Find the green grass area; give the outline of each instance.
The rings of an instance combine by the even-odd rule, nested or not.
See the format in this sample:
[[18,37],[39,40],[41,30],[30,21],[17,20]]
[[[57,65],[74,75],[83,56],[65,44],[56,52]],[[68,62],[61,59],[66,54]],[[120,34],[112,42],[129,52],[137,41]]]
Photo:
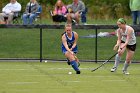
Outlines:
[[[129,69],[130,75],[126,75],[122,74],[122,68],[123,64],[120,64],[119,68],[118,68],[117,72],[113,73],[110,72],[110,68],[111,68],[113,64],[109,63],[107,64],[103,67],[94,72],[91,72],[91,68],[95,68],[101,64],[89,63],[81,63],[81,64],[80,68],[82,73],[80,75],[76,75],[73,69],[65,63],[58,63],[50,62],[46,63],[26,62],[0,62],[0,93],[139,93],[140,89],[140,73],[139,75],[140,69],[139,64],[131,64],[130,68]],[[72,74],[70,75],[68,74],[71,70]]]

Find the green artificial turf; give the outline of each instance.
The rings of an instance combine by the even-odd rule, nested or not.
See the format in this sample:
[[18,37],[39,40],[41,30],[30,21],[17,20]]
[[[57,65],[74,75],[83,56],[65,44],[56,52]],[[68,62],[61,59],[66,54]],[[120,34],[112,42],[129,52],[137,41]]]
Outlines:
[[[69,66],[65,63],[57,63],[51,62],[49,61],[48,63],[30,62],[0,62],[0,93],[139,93],[140,89],[140,73],[139,75],[140,69],[139,64],[132,64],[129,68],[130,75],[126,75],[122,74],[122,68],[123,64],[120,64],[118,70],[114,73],[110,72],[110,68],[114,65],[111,63],[107,64],[103,67],[99,69],[94,72],[91,72],[91,69],[96,67],[100,65],[101,64],[91,63],[81,63],[81,64],[80,68],[82,73],[80,75],[76,75],[74,70]],[[72,72],[71,76],[70,74],[69,76],[68,72]]]

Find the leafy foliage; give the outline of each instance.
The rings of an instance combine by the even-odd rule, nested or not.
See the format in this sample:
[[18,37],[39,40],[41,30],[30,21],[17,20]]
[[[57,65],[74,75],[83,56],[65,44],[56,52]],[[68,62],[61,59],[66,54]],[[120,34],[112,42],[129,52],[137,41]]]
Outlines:
[[[89,11],[88,12],[88,16],[92,18],[99,19],[105,19],[114,18],[125,17],[129,17],[130,15],[129,4],[129,0],[82,0],[85,4]],[[48,12],[49,9],[53,9],[53,7],[57,0],[37,0],[43,7],[43,14],[45,18],[47,16],[45,16],[46,14],[49,15]],[[26,6],[27,2],[29,2],[29,0],[18,0],[18,3],[19,1],[22,5],[22,12],[24,11]],[[9,0],[0,0],[0,8],[1,10],[3,6],[9,2]],[[67,5],[72,3],[72,0],[63,0],[63,2]]]

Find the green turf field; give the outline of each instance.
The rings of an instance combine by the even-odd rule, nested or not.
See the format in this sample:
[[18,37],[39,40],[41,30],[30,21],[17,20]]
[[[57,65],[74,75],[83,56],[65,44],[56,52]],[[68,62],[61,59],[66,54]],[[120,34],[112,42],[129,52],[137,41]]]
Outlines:
[[[140,69],[139,64],[131,64],[130,68],[129,69],[130,75],[123,75],[121,70],[123,65],[124,64],[120,64],[120,65],[117,72],[115,73],[111,73],[110,70],[113,64],[109,63],[107,64],[103,67],[94,72],[91,72],[90,69],[96,67],[101,64],[89,63],[81,63],[81,64],[80,68],[82,72],[80,75],[76,75],[71,66],[69,66],[65,63],[58,63],[50,62],[46,63],[30,62],[0,62],[0,93],[139,93],[140,91],[140,73],[139,75]],[[70,71],[74,74],[69,75],[68,73]]]

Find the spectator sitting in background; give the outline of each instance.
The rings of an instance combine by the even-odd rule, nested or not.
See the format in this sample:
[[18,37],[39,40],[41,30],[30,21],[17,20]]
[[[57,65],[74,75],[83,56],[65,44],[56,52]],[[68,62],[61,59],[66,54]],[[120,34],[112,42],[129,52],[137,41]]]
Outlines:
[[[25,25],[30,24],[30,25],[34,23],[33,22],[37,16],[38,14],[37,13],[39,5],[37,1],[35,0],[30,0],[30,2],[26,5],[26,9],[25,12],[22,17],[23,21],[24,26]],[[28,23],[28,21],[29,21],[29,22]]]
[[[18,16],[18,12],[21,11],[21,5],[16,1],[18,0],[10,0],[10,4],[9,2],[2,10],[2,13],[0,13],[0,24],[11,24],[12,20],[13,20],[14,16]],[[7,17],[6,23],[5,21],[5,17]]]
[[139,26],[140,24],[140,1],[138,0],[130,0],[129,4],[130,6],[131,11],[132,13],[133,25],[137,25],[137,18],[139,22]]
[[79,20],[82,12],[85,11],[85,5],[82,1],[78,0],[73,0],[73,3],[72,4],[67,6],[68,11],[69,13],[67,15],[67,21],[68,23],[72,23],[72,19],[75,19],[76,23],[79,24]]
[[[85,22],[87,22],[87,18],[86,15],[88,11],[88,8],[86,6],[84,11],[82,11],[81,16],[81,21],[84,25],[88,24]],[[79,0],[81,1],[83,0]]]
[[52,17],[54,22],[66,22],[67,18],[66,19],[66,14],[67,10],[63,2],[61,1],[63,0],[57,0],[57,1],[55,5],[54,12],[53,10]]

